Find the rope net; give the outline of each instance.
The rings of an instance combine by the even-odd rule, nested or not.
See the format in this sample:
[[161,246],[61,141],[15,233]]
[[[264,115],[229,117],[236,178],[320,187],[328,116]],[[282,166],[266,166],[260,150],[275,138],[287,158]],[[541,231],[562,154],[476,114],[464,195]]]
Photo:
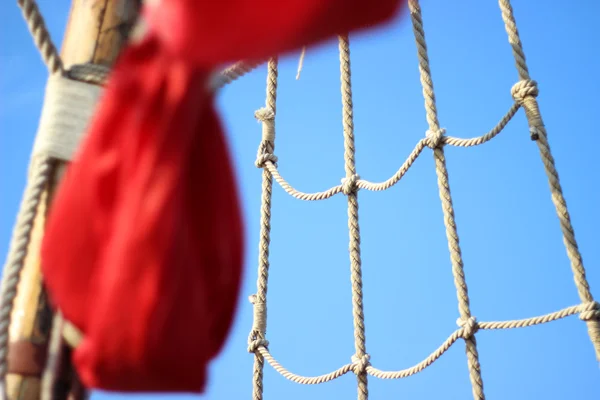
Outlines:
[[[439,122],[419,0],[408,0],[416,45],[427,120],[429,129],[394,175],[384,182],[372,182],[360,178],[355,167],[355,156],[350,47],[348,36],[339,36],[339,43],[344,144],[345,176],[341,184],[321,192],[305,193],[297,190],[279,174],[275,153],[275,126],[278,72],[278,57],[268,59],[266,105],[254,114],[263,125],[262,136],[255,165],[263,170],[257,293],[249,297],[254,309],[254,320],[248,340],[248,351],[254,354],[253,400],[263,399],[263,372],[265,361],[285,378],[299,384],[312,385],[328,382],[351,372],[356,375],[359,400],[368,399],[368,376],[383,379],[401,379],[421,372],[439,358],[460,339],[464,339],[474,399],[483,400],[485,396],[475,334],[480,330],[523,328],[553,321],[577,314],[586,324],[598,361],[600,361],[600,305],[592,296],[568,211],[536,98],[538,94],[537,83],[530,77],[524,53],[509,0],[498,0],[520,80],[510,89],[515,102],[495,127],[481,136],[467,139],[446,135]],[[500,133],[521,107],[526,113],[531,138],[537,144],[547,177],[581,303],[544,315],[518,320],[479,322],[471,313],[469,299],[443,146],[474,147],[490,141]],[[433,154],[459,310],[458,328],[433,352],[415,366],[395,371],[385,371],[372,366],[366,346],[363,301],[358,192],[362,190],[381,191],[389,189],[400,181],[425,148],[430,148]],[[285,368],[271,354],[266,336],[271,214],[273,180],[295,199],[310,201],[324,200],[341,193],[347,197],[349,247],[355,351],[352,361],[329,373],[311,377],[298,375]],[[47,154],[33,154],[28,181],[13,233],[12,241],[4,268],[0,309],[0,380],[3,392],[6,373],[11,314],[27,252],[35,217],[46,190],[56,170],[57,158]],[[75,65],[66,71],[46,27],[35,0],[17,0],[40,54],[52,75],[93,85],[102,85],[108,74],[106,67],[91,64]],[[262,60],[241,61],[222,71],[213,83],[215,88],[223,87],[263,64]],[[46,387],[43,398],[51,398]],[[303,49],[298,74],[302,67]]]
[[[307,193],[296,190],[278,171],[275,149],[275,125],[278,71],[278,58],[273,58],[268,62],[266,106],[256,112],[256,118],[263,123],[262,137],[255,166],[263,169],[257,291],[250,299],[254,309],[254,321],[249,337],[248,351],[254,354],[253,400],[263,399],[263,372],[265,361],[286,379],[303,385],[314,385],[331,381],[351,372],[356,375],[359,400],[368,400],[368,376],[383,379],[400,379],[419,373],[432,364],[460,339],[465,342],[468,365],[474,400],[485,400],[484,388],[475,334],[480,330],[523,328],[553,321],[577,314],[586,324],[598,361],[600,361],[600,305],[592,297],[552,155],[536,98],[538,92],[537,83],[530,77],[511,5],[509,0],[499,0],[500,9],[516,63],[519,80],[511,89],[514,103],[496,126],[482,136],[466,139],[448,136],[439,123],[421,10],[418,0],[408,0],[409,8],[416,44],[427,120],[429,129],[394,175],[384,182],[375,183],[360,178],[356,170],[355,157],[350,49],[348,36],[339,36],[339,44],[343,121],[345,176],[341,184],[321,192]],[[550,188],[581,303],[549,314],[518,320],[480,322],[471,314],[469,297],[444,153],[444,146],[474,147],[490,141],[500,133],[521,107],[525,110],[531,138],[538,145]],[[459,310],[458,327],[443,343],[422,361],[411,367],[395,371],[383,371],[371,365],[365,342],[358,194],[359,190],[380,191],[389,189],[401,180],[425,148],[430,148],[433,154]],[[341,193],[347,197],[350,265],[355,352],[350,362],[329,373],[317,376],[300,376],[281,365],[271,353],[266,335],[272,193],[273,181],[277,182],[286,193],[299,200],[314,201],[327,199]]]

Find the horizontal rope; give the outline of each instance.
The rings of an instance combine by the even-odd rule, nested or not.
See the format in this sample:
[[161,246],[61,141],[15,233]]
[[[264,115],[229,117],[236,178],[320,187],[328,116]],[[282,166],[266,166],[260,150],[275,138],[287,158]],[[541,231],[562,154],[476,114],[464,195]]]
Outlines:
[[[307,201],[315,201],[324,200],[343,192],[343,184],[338,185],[324,191],[309,193],[300,191],[296,189],[282,176],[274,162],[268,158],[276,157],[273,155],[266,157],[263,155],[260,163],[257,164],[268,170],[275,180],[284,190],[288,194],[297,199]],[[427,137],[420,140],[402,165],[393,176],[383,182],[376,183],[362,179],[358,179],[355,184],[357,188],[372,191],[381,191],[389,189],[400,181],[408,171],[422,152],[424,148],[429,146],[430,138]],[[449,136],[444,135],[439,138],[437,145],[448,145],[456,147],[471,147],[481,145],[491,140],[504,130],[507,124],[514,116],[521,106],[517,103],[514,103],[509,110],[502,118],[498,124],[488,132],[480,136],[468,139]]]
[[[374,377],[385,380],[405,378],[420,372],[427,368],[443,355],[460,338],[467,339],[478,330],[492,330],[524,328],[559,320],[579,313],[583,317],[592,317],[596,318],[599,312],[599,305],[595,302],[588,303],[571,306],[554,312],[539,316],[516,320],[477,322],[473,319],[474,326],[465,325],[454,331],[441,345],[422,361],[409,368],[396,371],[386,371],[367,365],[366,370],[368,374]],[[279,373],[285,378],[296,383],[306,385],[316,385],[334,380],[360,367],[361,360],[346,364],[332,372],[316,376],[304,376],[293,373],[281,365],[272,355],[265,345],[265,340],[256,345],[254,352],[259,354]]]

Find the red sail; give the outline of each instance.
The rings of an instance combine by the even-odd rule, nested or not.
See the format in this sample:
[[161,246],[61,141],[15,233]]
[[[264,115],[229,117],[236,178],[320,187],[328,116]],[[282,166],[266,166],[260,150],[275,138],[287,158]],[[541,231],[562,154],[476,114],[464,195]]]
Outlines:
[[165,0],[145,11],[151,29],[140,43],[130,45],[119,58],[87,135],[61,183],[49,215],[42,251],[43,273],[52,302],[85,336],[74,355],[74,363],[86,387],[116,391],[203,392],[208,363],[219,353],[231,328],[239,293],[243,262],[243,226],[232,162],[209,86],[211,72],[224,61],[245,58],[260,58],[328,38],[338,32],[352,31],[391,18],[399,1],[383,0],[372,2],[354,0],[218,1]]

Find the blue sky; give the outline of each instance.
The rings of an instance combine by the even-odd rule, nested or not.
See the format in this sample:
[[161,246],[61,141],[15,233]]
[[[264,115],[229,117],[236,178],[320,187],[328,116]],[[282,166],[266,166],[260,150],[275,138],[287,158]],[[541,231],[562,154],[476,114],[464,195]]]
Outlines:
[[[530,139],[522,110],[495,140],[477,148],[447,148],[446,155],[473,314],[481,321],[524,318],[551,312],[579,302],[537,146]],[[386,370],[404,369],[421,361],[453,332],[458,314],[457,303],[431,151],[427,148],[401,182],[386,192],[359,192],[367,346],[373,365]],[[287,368],[303,376],[327,373],[348,362],[354,350],[353,343],[346,201],[341,194],[323,202],[300,202],[274,186],[268,332],[272,354]],[[540,83],[539,101],[593,293],[600,298],[600,249],[597,230],[600,225],[596,119],[598,105],[600,58],[598,54],[600,3],[588,0],[567,8],[564,1],[551,0],[544,2],[514,1],[515,13],[533,79]],[[422,7],[441,124],[451,136],[477,137],[492,128],[511,106],[510,88],[518,78],[496,1],[463,0],[450,2],[423,1]],[[381,29],[352,38],[352,55],[357,169],[362,178],[377,182],[385,180],[397,170],[427,129],[413,36],[408,17]],[[298,54],[283,58],[280,68],[276,152],[281,173],[297,189],[313,193],[338,184],[344,172],[337,43],[332,41],[308,51],[300,81],[295,80]],[[485,389],[489,399],[592,399],[599,389],[598,365],[584,324],[576,316],[545,325],[510,331],[482,331],[477,335]],[[262,130],[252,114],[264,104],[266,69],[261,68],[222,91],[218,101],[226,125],[243,198],[247,235],[245,280],[236,322],[225,349],[212,366],[206,399],[248,399],[252,389],[252,357],[245,350],[253,312],[246,296],[256,291],[261,173],[253,165]],[[47,74],[14,2],[1,2],[2,23],[0,39],[0,202],[0,253],[5,254],[24,185],[29,154],[37,126]],[[370,380],[371,398],[464,399],[472,397],[463,343],[459,341],[439,360],[420,374],[398,381]],[[352,374],[319,386],[301,386],[285,380],[268,365],[265,369],[265,399],[311,399],[354,398],[356,390]],[[60,44],[70,1],[39,1],[55,41]],[[95,400],[128,398],[132,396],[94,394]],[[158,398],[192,398],[187,396],[151,396]]]

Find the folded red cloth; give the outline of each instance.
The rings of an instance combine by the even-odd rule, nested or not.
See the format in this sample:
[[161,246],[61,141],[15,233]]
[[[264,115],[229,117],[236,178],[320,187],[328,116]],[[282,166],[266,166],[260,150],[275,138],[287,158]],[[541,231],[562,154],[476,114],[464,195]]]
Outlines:
[[144,10],[150,30],[140,42],[127,47],[117,62],[84,141],[64,177],[51,208],[42,249],[42,265],[45,283],[52,302],[85,336],[74,355],[75,366],[85,386],[102,390],[140,391],[203,392],[208,363],[219,353],[231,328],[239,293],[243,261],[243,226],[234,173],[222,127],[214,107],[213,94],[209,86],[212,71],[223,62],[246,58],[260,58],[324,40],[338,32],[352,31],[389,19],[398,7],[399,0],[253,0],[162,0]]

